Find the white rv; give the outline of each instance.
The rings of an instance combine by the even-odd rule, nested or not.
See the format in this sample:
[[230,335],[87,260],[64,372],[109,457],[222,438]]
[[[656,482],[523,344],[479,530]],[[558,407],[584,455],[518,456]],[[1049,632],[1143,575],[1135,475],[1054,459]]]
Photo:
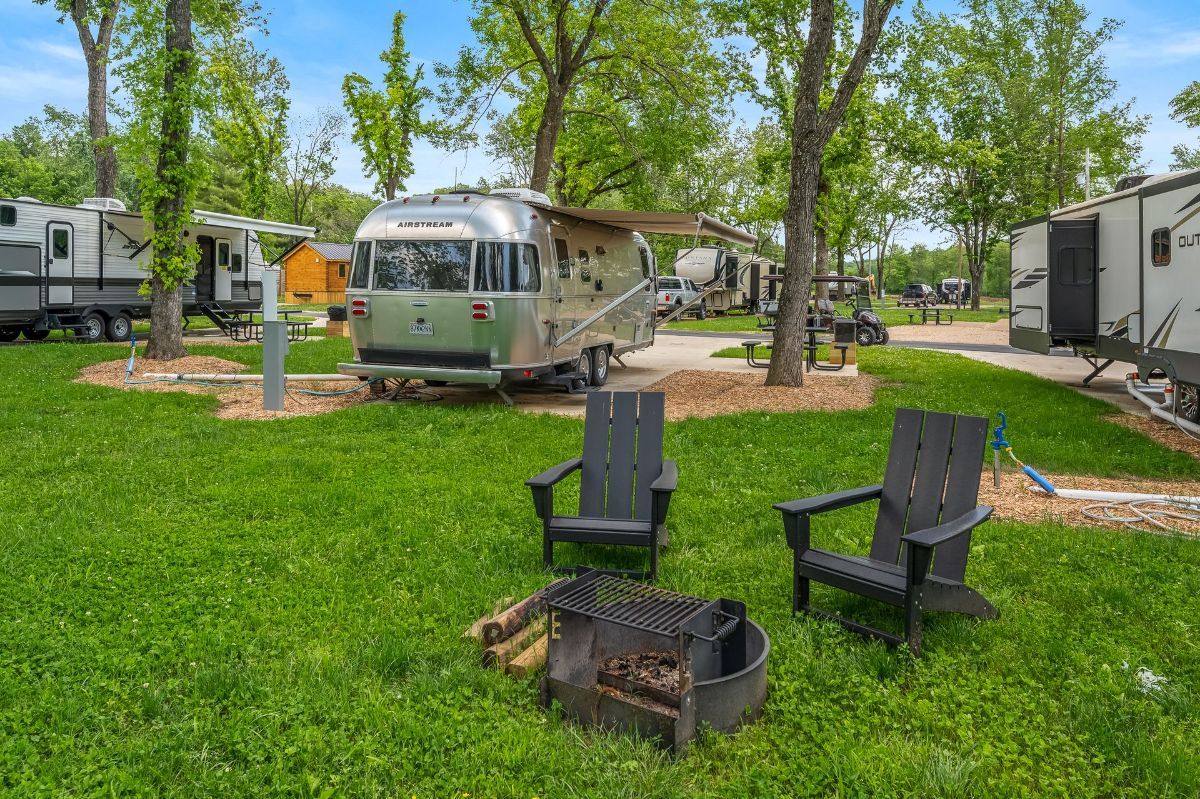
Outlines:
[[635,230],[714,237],[753,244],[755,237],[701,215],[555,207],[547,196],[524,189],[504,189],[488,195],[471,192],[406,197],[383,204],[368,215],[357,231],[347,292],[347,309],[355,361],[337,365],[341,373],[362,377],[417,378],[436,385],[453,382],[481,384],[497,389],[511,382],[538,381],[577,389],[581,384],[604,385],[610,358],[652,345],[654,337],[656,268],[650,247]]
[[[76,207],[45,204],[31,198],[0,199],[0,341],[10,341],[22,335],[31,340],[43,340],[52,329],[67,329],[86,341],[128,341],[132,328],[131,320],[149,316],[150,300],[138,292],[148,276],[147,267],[151,254],[148,226],[140,215],[127,212],[120,201],[107,198],[90,199]],[[261,306],[264,257],[257,233],[269,233],[306,239],[314,235],[314,228],[195,210],[188,233],[201,250],[196,275],[184,288],[184,314],[222,315],[229,311],[256,309]]]
[[767,280],[766,276],[780,274],[780,269],[775,263],[761,256],[718,246],[702,246],[678,250],[675,265],[675,275],[690,279],[700,287],[705,296],[702,302],[706,311],[725,312],[732,309],[755,309],[760,300],[775,300],[776,282]]
[[1181,413],[1194,422],[1200,419],[1197,389],[1200,384],[1200,170],[1123,180],[1114,193],[1061,209],[1014,226],[1011,232],[1011,290],[1010,343],[1016,347],[1045,354],[1052,347],[1070,347],[1096,367],[1089,380],[1114,361],[1135,363],[1144,377],[1159,370],[1177,386]]

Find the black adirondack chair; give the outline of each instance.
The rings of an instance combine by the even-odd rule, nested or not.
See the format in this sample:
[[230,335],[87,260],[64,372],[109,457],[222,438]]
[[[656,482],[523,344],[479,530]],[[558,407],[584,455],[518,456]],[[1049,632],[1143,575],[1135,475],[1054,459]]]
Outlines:
[[[987,418],[898,409],[895,419],[884,483],[775,505],[783,514],[787,540],[793,551],[793,612],[803,611],[837,621],[851,631],[897,646],[906,640],[914,655],[921,655],[924,611],[951,611],[993,620],[999,613],[983,596],[963,584],[972,531],[992,514],[992,507],[977,506],[982,457],[987,433]],[[844,555],[810,547],[810,516],[876,499],[880,500],[869,557]],[[865,597],[905,609],[904,638],[810,607],[810,580],[834,586]]]
[[[678,483],[676,462],[663,459],[664,394],[656,392],[592,392],[587,399],[582,458],[568,460],[525,482],[532,489],[535,511],[543,523],[545,567],[553,568],[553,546],[556,541],[648,547],[650,552],[649,580],[656,580],[660,535],[663,531],[671,496]],[[580,503],[578,516],[555,516],[552,487],[577,469],[581,469]],[[626,572],[630,576],[645,577],[646,572]]]

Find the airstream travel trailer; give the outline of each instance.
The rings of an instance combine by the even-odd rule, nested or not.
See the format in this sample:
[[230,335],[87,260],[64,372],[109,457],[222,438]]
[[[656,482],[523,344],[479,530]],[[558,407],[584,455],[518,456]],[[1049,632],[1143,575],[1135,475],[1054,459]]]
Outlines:
[[577,389],[581,384],[602,385],[607,379],[609,359],[653,344],[655,317],[655,265],[651,249],[636,230],[693,235],[753,244],[755,237],[700,214],[677,214],[555,207],[546,196],[526,189],[413,196],[385,203],[368,215],[357,231],[346,297],[355,361],[338,365],[339,372],[362,377],[418,378],[434,384],[449,382],[475,383],[498,389],[505,383],[533,380]]
[[780,273],[778,265],[762,256],[717,246],[703,246],[678,250],[675,265],[675,274],[692,280],[707,291],[703,302],[707,310],[721,313],[733,309],[754,309],[760,300],[775,300],[776,282],[766,280],[766,276]]
[[[147,226],[141,215],[127,212],[119,201],[107,198],[90,199],[75,207],[45,204],[31,198],[0,199],[0,341],[10,341],[22,334],[30,340],[44,339],[52,329],[70,330],[83,340],[129,340],[133,319],[149,316],[150,300],[138,292],[149,273],[145,270],[151,256]],[[264,257],[257,233],[270,233],[309,239],[315,232],[312,228],[195,210],[194,223],[187,232],[201,249],[195,278],[184,289],[184,312],[194,314],[254,309],[261,306]]]
[[1160,369],[1177,387],[1181,414],[1194,422],[1200,419],[1196,388],[1200,385],[1200,169],[1122,181],[1115,192],[1014,225],[1011,235],[1012,312],[1010,318],[1010,343],[1016,347],[1045,354],[1052,347],[1068,347],[1093,362],[1095,369],[1089,380],[1114,361],[1135,363],[1143,376]]

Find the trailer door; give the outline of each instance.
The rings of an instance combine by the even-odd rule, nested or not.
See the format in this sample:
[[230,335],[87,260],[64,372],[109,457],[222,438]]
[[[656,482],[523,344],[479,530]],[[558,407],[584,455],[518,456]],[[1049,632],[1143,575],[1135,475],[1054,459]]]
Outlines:
[[1096,244],[1097,220],[1093,218],[1080,220],[1055,220],[1050,223],[1049,316],[1051,339],[1094,342],[1097,335],[1097,291]]
[[216,246],[216,268],[214,274],[214,299],[219,302],[232,301],[232,244],[231,239],[219,238],[215,240]]
[[47,305],[73,305],[74,250],[73,243],[73,227],[68,223],[50,222],[47,227],[48,246],[47,295]]

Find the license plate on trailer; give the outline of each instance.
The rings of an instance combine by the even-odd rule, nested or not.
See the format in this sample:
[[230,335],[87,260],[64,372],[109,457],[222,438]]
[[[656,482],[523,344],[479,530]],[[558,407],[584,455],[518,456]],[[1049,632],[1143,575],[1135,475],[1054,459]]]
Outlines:
[[410,322],[409,331],[411,335],[425,335],[430,336],[434,335],[433,323],[424,322]]

